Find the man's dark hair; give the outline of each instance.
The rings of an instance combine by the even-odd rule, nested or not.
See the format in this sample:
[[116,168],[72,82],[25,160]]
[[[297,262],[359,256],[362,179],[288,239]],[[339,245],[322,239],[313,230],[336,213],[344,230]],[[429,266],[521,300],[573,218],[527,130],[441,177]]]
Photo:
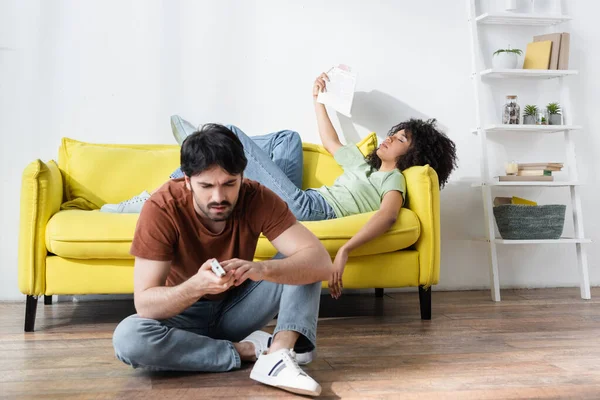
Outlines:
[[246,167],[247,163],[242,143],[236,135],[226,127],[219,124],[209,123],[203,125],[200,130],[195,132],[186,138],[182,145],[180,155],[181,170],[189,177],[197,175],[214,166],[218,166],[231,175],[235,175],[242,174]]
[[[442,132],[436,129],[436,119],[430,119],[425,121],[420,119],[410,119],[399,124],[391,128],[387,136],[391,136],[395,134],[399,131],[404,130],[411,137],[411,144],[406,154],[398,158],[396,162],[396,167],[401,171],[413,166],[422,166],[428,164],[436,171],[441,189],[445,186],[451,173],[457,166],[457,159],[455,143]],[[380,169],[382,162],[375,150],[366,157],[367,162],[373,169]]]

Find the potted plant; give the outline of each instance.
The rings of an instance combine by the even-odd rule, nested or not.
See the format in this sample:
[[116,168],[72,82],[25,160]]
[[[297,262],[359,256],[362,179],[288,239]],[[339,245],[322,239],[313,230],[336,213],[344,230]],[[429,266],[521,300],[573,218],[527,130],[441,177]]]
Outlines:
[[562,120],[561,109],[559,103],[553,102],[554,103],[549,103],[546,107],[546,108],[548,115],[548,121],[550,125],[560,125],[562,124]]
[[538,111],[538,109],[536,105],[526,105],[524,108],[523,124],[528,124],[535,125],[536,123],[536,118]]
[[508,49],[499,49],[493,53],[492,63],[494,68],[499,69],[516,69],[518,61],[518,56],[522,55],[522,50],[518,49],[511,49],[509,44]]

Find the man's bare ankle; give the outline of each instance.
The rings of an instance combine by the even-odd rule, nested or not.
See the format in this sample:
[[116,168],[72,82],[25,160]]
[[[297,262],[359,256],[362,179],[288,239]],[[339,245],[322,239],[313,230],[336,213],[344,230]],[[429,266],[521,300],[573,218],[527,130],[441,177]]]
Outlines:
[[256,352],[254,344],[250,342],[245,342],[241,343],[232,343],[238,352],[242,361],[255,361],[257,360],[256,356]]
[[269,348],[268,353],[270,354],[282,349],[290,349],[294,348],[294,346],[299,336],[299,333],[292,331],[279,331],[274,337],[270,347]]

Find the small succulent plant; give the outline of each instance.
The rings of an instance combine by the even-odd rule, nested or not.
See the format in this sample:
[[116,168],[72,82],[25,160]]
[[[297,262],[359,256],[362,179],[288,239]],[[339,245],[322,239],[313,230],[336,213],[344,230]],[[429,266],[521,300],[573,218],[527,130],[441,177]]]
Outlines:
[[518,55],[522,55],[522,50],[520,49],[511,49],[510,47],[507,49],[499,49],[495,52],[493,54],[494,56],[499,54],[502,53],[513,53]]
[[526,105],[524,108],[524,115],[527,116],[536,116],[538,111],[538,107],[535,105]]
[[546,109],[549,115],[560,114],[561,114],[561,109],[559,103],[553,102],[554,103],[549,103],[546,107]]

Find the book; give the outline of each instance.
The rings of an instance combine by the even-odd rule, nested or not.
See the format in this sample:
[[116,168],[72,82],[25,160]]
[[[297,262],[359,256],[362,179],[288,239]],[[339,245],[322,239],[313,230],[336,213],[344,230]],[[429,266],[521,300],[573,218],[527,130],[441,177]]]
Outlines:
[[518,169],[549,169],[547,170],[561,169],[565,165],[562,163],[558,163],[551,162],[547,163],[519,163],[518,165]]
[[503,182],[504,181],[553,181],[555,177],[551,176],[524,176],[512,175],[509,175],[505,176],[499,176],[499,181]]
[[552,42],[551,49],[551,53],[549,65],[548,69],[553,70],[557,70],[558,68],[560,47],[561,41],[561,33],[554,33],[550,34],[547,34],[535,36],[533,38],[534,42],[546,41],[549,40]]
[[518,176],[549,176],[553,175],[551,170],[542,169],[538,170],[530,169],[532,170],[527,169],[525,170],[519,170],[517,173]]
[[523,171],[540,170],[544,170],[554,172],[558,172],[562,170],[562,167],[543,166],[544,167],[526,167],[518,168],[518,171]]
[[550,60],[552,41],[546,40],[547,41],[532,42],[527,45],[525,57],[523,67],[523,69],[536,69],[547,70],[549,66]]
[[336,67],[332,67],[327,73],[329,80],[326,85],[326,92],[319,92],[317,98],[317,102],[331,107],[342,114],[348,117],[351,117],[351,111],[356,83],[356,74],[351,71],[349,67],[342,65]]
[[496,207],[502,205],[507,205],[512,203],[512,199],[509,197],[495,197],[493,202],[493,206]]
[[558,65],[558,70],[568,70],[569,66],[570,39],[570,34],[565,32],[566,33],[561,33],[561,39],[559,56]]
[[511,199],[511,204],[524,205],[537,206],[537,202],[530,200],[514,196]]
[[514,196],[510,197],[495,197],[493,202],[493,206],[496,207],[502,205],[523,205],[536,206],[537,202],[522,198]]

